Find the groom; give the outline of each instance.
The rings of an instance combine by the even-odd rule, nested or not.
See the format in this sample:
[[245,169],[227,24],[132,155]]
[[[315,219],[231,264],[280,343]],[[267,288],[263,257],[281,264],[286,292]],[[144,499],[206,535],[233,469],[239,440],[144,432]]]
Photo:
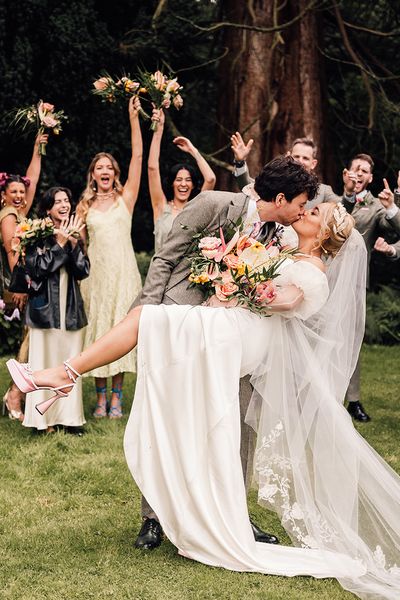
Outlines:
[[[153,258],[142,292],[132,306],[148,304],[173,304],[200,305],[204,300],[201,290],[195,287],[189,288],[190,261],[185,257],[194,234],[204,230],[213,231],[230,222],[237,222],[240,217],[244,220],[256,216],[263,224],[258,239],[264,243],[270,241],[276,228],[276,223],[288,226],[303,216],[306,203],[316,195],[318,185],[316,176],[310,173],[290,156],[275,158],[265,166],[255,180],[254,189],[256,194],[250,196],[242,193],[211,191],[202,192],[187,205],[180,215],[176,217],[171,231],[162,249]],[[254,446],[254,431],[243,422],[252,393],[248,378],[243,378],[240,383],[241,441],[241,458],[245,482],[248,471],[248,458],[251,466],[252,453]],[[135,544],[136,548],[153,549],[161,543],[162,529],[156,515],[144,497],[142,497],[142,511],[143,523]],[[278,543],[277,537],[264,532],[251,522],[255,541],[270,543]]]

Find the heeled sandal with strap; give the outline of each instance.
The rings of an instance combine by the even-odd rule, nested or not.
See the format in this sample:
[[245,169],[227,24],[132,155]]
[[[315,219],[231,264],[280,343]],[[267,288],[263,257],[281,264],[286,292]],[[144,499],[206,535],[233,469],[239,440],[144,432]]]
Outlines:
[[111,391],[118,396],[118,404],[110,406],[108,416],[111,419],[118,419],[122,418],[123,415],[122,410],[122,386],[118,386],[118,387],[112,389]]
[[96,393],[97,395],[104,394],[104,402],[103,402],[98,399],[96,405],[93,415],[96,418],[102,418],[107,417],[107,397],[106,399],[107,387],[105,386],[96,386]]
[[[68,361],[64,361],[63,363],[66,373],[68,377],[72,382],[71,384],[66,384],[57,388],[46,388],[56,392],[56,394],[49,399],[41,402],[35,405],[35,409],[42,415],[47,411],[58,398],[63,397],[67,397],[71,392],[77,380],[81,375],[70,365]],[[70,388],[68,392],[62,391],[66,388]]]
[[[73,382],[69,385],[68,383],[58,387],[48,386],[39,386],[34,382],[32,369],[28,363],[20,363],[14,359],[11,359],[6,362],[6,365],[14,382],[23,393],[29,393],[41,390],[48,390],[56,393],[49,399],[39,403],[34,407],[42,416],[59,397],[67,397],[71,391],[75,384],[76,380],[81,375],[69,364],[68,360],[63,362],[64,368],[69,378]],[[65,388],[70,388],[68,392],[64,392]]]

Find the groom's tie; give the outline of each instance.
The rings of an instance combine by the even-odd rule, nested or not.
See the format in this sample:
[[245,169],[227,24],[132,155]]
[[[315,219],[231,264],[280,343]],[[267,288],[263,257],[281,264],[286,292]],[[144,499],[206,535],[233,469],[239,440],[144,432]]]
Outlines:
[[264,222],[256,239],[263,243],[269,241],[272,236],[273,232],[275,228],[275,223],[268,222]]

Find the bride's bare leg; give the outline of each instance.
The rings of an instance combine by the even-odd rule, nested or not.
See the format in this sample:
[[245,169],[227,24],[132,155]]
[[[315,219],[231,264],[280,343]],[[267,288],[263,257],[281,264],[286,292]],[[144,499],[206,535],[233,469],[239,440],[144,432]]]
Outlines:
[[[137,343],[139,323],[142,307],[139,306],[130,311],[125,318],[108,332],[83,351],[77,356],[70,359],[69,363],[77,372],[81,374],[110,363],[125,355],[135,347]],[[70,382],[63,365],[59,367],[33,372],[34,381],[38,386],[49,385],[56,387],[61,386]]]

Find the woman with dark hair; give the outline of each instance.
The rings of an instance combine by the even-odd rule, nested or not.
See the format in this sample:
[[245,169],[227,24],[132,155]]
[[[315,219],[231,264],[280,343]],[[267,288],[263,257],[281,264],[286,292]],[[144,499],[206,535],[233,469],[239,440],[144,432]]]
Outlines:
[[[4,173],[0,173],[0,194],[1,198],[0,223],[0,296],[10,308],[18,308],[21,312],[24,308],[27,298],[26,294],[8,292],[12,271],[18,259],[18,255],[13,251],[12,244],[17,224],[26,217],[32,205],[41,169],[41,156],[38,151],[39,145],[47,143],[48,135],[44,134],[36,136],[32,157],[25,176]],[[13,383],[3,396],[3,406],[8,412],[10,419],[22,421],[24,416],[21,405],[25,397]],[[25,336],[18,354],[19,360],[25,362],[27,358],[27,345]]]
[[[88,254],[91,265],[91,273],[81,288],[89,323],[85,331],[84,347],[91,344],[125,316],[132,302],[141,290],[141,279],[136,260],[131,238],[131,224],[140,184],[142,157],[142,140],[138,115],[140,107],[140,100],[131,98],[129,106],[132,151],[127,180],[123,186],[120,181],[120,168],[112,155],[103,152],[98,154],[93,158],[88,171],[87,184],[77,207],[77,213],[86,225],[85,235],[88,239]],[[136,372],[135,353],[132,352],[113,363],[91,371],[87,375],[95,378],[97,401],[94,417],[117,419],[122,417],[122,389],[124,372]],[[107,400],[107,376],[112,378],[110,403]]]
[[[27,246],[25,260],[27,270],[32,280],[27,303],[26,320],[29,330],[29,362],[38,368],[54,366],[82,349],[83,339],[83,328],[87,322],[78,282],[89,275],[89,261],[83,249],[83,245],[78,232],[84,227],[80,218],[71,215],[73,206],[71,190],[63,187],[52,187],[41,198],[38,208],[38,216],[42,218],[49,217],[53,222],[56,234],[35,244]],[[85,423],[82,398],[82,385],[76,387],[71,395],[71,404],[64,403],[53,406],[43,415],[36,411],[30,393],[26,398],[24,426],[36,428],[37,430],[51,432],[56,425],[64,426],[67,431],[80,431],[81,426]],[[46,392],[42,392],[41,401],[47,400]]]
[[214,189],[216,178],[214,173],[206,161],[187,137],[175,137],[173,143],[184,152],[188,153],[195,159],[204,181],[200,189],[198,173],[195,168],[185,163],[173,165],[166,179],[164,190],[161,181],[159,161],[160,149],[164,126],[165,116],[162,109],[154,109],[152,119],[158,125],[156,130],[153,134],[148,161],[148,176],[150,196],[153,210],[155,243],[156,254],[161,248],[172,227],[173,221],[190,200],[201,191]]

